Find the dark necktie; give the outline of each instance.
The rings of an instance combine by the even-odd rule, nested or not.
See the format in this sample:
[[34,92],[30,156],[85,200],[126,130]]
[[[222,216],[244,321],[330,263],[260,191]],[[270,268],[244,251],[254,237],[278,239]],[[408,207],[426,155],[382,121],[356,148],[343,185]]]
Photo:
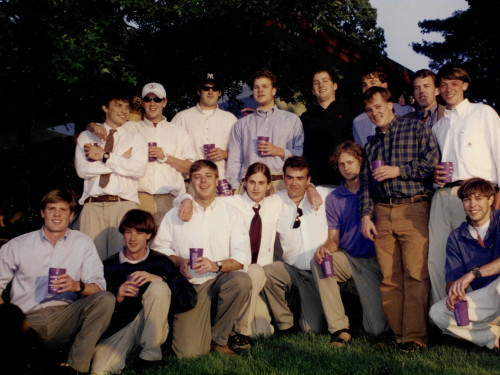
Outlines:
[[[105,144],[104,151],[108,153],[112,152],[114,144],[114,134],[116,131],[116,129],[111,129],[108,135],[108,136],[107,140]],[[109,174],[104,174],[100,175],[99,186],[102,188],[106,187],[109,182],[111,173],[107,173]]]
[[255,213],[252,219],[249,232],[250,236],[251,251],[252,257],[252,264],[257,262],[258,255],[260,247],[262,231],[262,222],[261,218],[259,214],[260,206],[259,204],[256,204],[252,207]]
[[421,114],[421,120],[425,122],[430,118],[432,114],[430,110],[429,110],[426,112]]

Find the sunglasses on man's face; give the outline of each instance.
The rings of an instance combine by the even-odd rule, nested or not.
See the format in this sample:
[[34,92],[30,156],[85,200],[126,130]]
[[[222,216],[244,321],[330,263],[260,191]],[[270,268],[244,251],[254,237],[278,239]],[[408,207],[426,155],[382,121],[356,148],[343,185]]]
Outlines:
[[147,103],[153,101],[156,103],[161,103],[164,99],[157,97],[144,97],[142,100]]
[[201,88],[203,91],[207,91],[208,92],[211,88],[215,93],[215,91],[219,91],[219,87],[216,85],[212,86],[201,86]]

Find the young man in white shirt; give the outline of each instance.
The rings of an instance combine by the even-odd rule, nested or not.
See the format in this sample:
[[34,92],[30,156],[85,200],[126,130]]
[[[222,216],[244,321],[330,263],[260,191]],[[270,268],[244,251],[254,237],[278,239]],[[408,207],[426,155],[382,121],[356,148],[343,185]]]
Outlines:
[[217,165],[219,174],[219,179],[224,179],[225,177],[228,143],[232,127],[236,123],[237,119],[233,114],[218,107],[218,101],[222,95],[222,87],[215,73],[209,71],[200,79],[197,92],[199,97],[199,101],[197,105],[188,109],[178,112],[172,120],[172,123],[183,125],[187,132],[191,138],[196,156],[196,160],[205,159],[204,144],[214,144],[215,148],[211,152],[209,156],[212,161]]
[[94,239],[101,261],[117,252],[124,245],[123,236],[118,232],[118,227],[124,214],[131,209],[137,208],[139,203],[138,192],[138,179],[146,172],[147,154],[147,141],[131,127],[121,126],[127,121],[130,110],[130,100],[121,90],[108,96],[102,106],[105,116],[105,123],[98,128],[105,133],[106,142],[89,130],[83,132],[79,135],[75,152],[75,165],[78,176],[84,180],[83,192],[79,202],[83,207],[80,217],[80,230]]
[[[178,216],[178,208],[171,209],[162,221],[152,248],[169,256],[180,269],[181,273],[194,285],[198,295],[198,300],[194,309],[175,316],[172,327],[173,336],[172,347],[177,356],[184,358],[200,355],[212,350],[231,355],[236,354],[226,345],[241,308],[248,300],[251,288],[251,281],[247,274],[239,271],[247,268],[250,263],[250,243],[240,213],[223,200],[215,200],[218,175],[218,168],[212,161],[198,160],[190,168],[189,175],[191,186],[194,192],[194,209],[193,216],[189,222],[182,221]],[[203,248],[203,256],[197,259],[192,270],[189,265],[190,248]],[[215,316],[211,327],[211,310],[215,310]]]
[[[471,103],[464,97],[470,83],[470,78],[463,68],[451,65],[446,65],[436,75],[436,84],[446,105],[444,116],[433,126],[432,130],[436,137],[441,153],[441,162],[453,162],[452,183],[443,183],[444,174],[443,167],[438,165],[434,177],[436,183],[442,187],[435,192],[432,201],[429,218],[429,247],[428,264],[431,283],[431,298],[434,303],[440,300],[446,296],[444,270],[446,255],[446,245],[449,234],[465,220],[465,216],[461,201],[456,195],[461,182],[473,177],[480,177],[498,186],[500,182],[500,155],[498,148],[500,141],[500,119],[497,113],[490,107],[482,103]],[[500,209],[500,193],[497,192],[493,208]]]
[[[278,261],[264,267],[267,280],[263,290],[266,299],[274,319],[275,326],[279,330],[278,334],[288,334],[294,330],[294,316],[288,305],[286,297],[295,290],[298,290],[301,308],[300,327],[305,331],[322,332],[325,327],[325,319],[318,290],[312,275],[310,264],[316,249],[327,240],[328,230],[324,203],[316,209],[308,200],[307,187],[310,181],[309,169],[306,159],[297,155],[286,160],[283,167],[286,189],[278,192],[284,203],[277,222],[277,228],[283,253],[283,261]],[[331,189],[317,187],[318,192],[324,202]]]

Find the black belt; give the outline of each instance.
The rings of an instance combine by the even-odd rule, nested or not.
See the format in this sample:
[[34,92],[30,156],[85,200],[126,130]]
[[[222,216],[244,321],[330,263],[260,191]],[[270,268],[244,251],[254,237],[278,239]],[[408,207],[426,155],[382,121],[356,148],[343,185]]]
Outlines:
[[444,186],[446,188],[450,188],[454,187],[459,186],[462,184],[463,180],[458,180],[450,183],[446,183]]
[[397,205],[409,203],[413,203],[422,202],[424,201],[429,202],[431,201],[431,197],[427,195],[416,195],[412,197],[393,198],[395,197],[389,198],[384,198],[378,199],[377,203],[387,204],[392,205]]
[[129,201],[116,195],[101,195],[103,196],[94,197],[90,197],[86,199],[84,203],[88,203],[97,202],[101,203],[104,202],[114,202]]

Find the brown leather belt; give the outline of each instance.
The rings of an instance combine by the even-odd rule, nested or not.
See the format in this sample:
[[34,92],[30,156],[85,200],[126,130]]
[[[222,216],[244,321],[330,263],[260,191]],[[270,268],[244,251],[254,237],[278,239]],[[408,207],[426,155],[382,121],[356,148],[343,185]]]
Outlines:
[[392,198],[382,198],[377,201],[377,203],[387,204],[392,205],[397,205],[411,203],[423,202],[424,201],[429,202],[431,201],[431,197],[427,195],[416,195],[412,197]]
[[90,203],[95,202],[99,203],[106,202],[116,202],[129,201],[116,195],[101,195],[103,196],[94,197],[90,197],[86,199],[84,203]]
[[284,179],[283,174],[273,174],[275,175],[271,175],[271,180],[273,181],[282,180]]

